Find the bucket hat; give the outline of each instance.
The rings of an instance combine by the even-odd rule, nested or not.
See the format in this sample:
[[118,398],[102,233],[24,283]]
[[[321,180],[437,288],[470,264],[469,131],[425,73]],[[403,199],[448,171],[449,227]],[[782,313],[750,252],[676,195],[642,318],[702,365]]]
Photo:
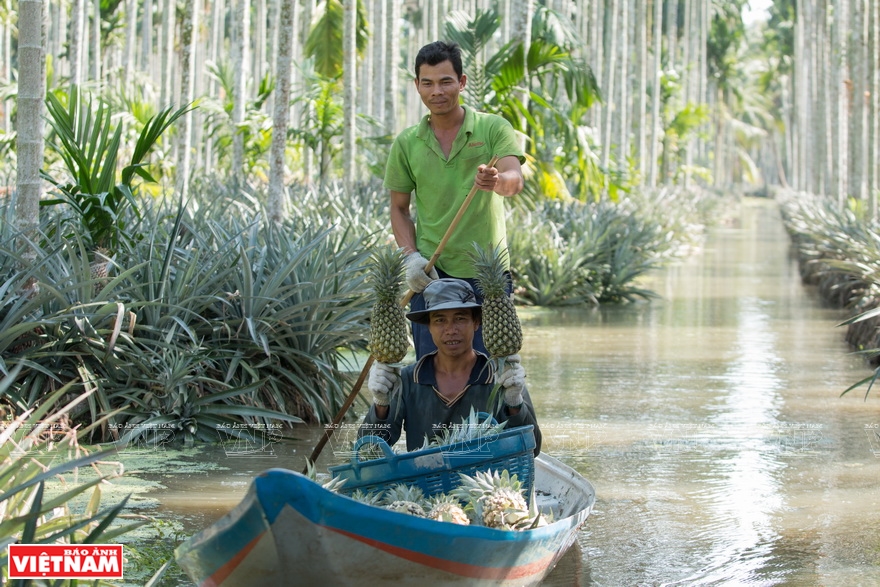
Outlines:
[[470,308],[478,308],[482,307],[477,301],[474,290],[468,282],[453,278],[444,278],[434,280],[424,289],[423,294],[426,309],[408,312],[405,317],[414,322],[424,324],[428,322],[429,312],[453,309]]

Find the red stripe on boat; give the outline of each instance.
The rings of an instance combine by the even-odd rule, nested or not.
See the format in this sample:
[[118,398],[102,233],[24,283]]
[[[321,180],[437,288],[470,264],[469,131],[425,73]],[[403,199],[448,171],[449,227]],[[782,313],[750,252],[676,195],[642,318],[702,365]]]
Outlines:
[[393,555],[424,566],[435,568],[465,577],[485,579],[515,579],[532,576],[544,570],[552,563],[554,556],[553,554],[528,564],[514,567],[488,567],[456,562],[431,556],[408,549],[393,546],[383,542],[335,528],[324,526],[325,528],[341,534]]
[[248,555],[265,533],[264,531],[253,539],[240,550],[227,562],[220,567],[209,577],[200,583],[199,587],[219,587],[235,570],[241,561]]

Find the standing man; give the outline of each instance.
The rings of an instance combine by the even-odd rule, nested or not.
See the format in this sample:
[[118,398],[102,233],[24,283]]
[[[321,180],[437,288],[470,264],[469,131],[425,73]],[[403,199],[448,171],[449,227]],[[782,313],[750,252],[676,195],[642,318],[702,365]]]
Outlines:
[[[499,246],[506,251],[506,231],[503,198],[519,194],[524,184],[521,166],[525,159],[513,127],[500,116],[478,112],[460,103],[460,95],[468,79],[463,73],[460,49],[457,45],[438,41],[421,48],[415,60],[415,84],[422,100],[429,111],[417,125],[407,128],[394,141],[387,164],[383,186],[391,192],[390,219],[397,245],[406,253],[406,283],[415,294],[412,300],[411,311],[424,310],[424,299],[420,294],[431,281],[440,277],[462,278],[474,286],[474,274],[470,256],[475,242],[486,250]],[[427,275],[424,270],[473,185],[480,189],[446,245],[434,269]],[[436,348],[425,326],[413,323],[413,337],[418,358]],[[474,341],[475,349],[485,353],[482,334],[478,331]],[[500,157],[494,167],[486,167],[493,155]],[[410,211],[413,193],[416,215],[415,221]]]

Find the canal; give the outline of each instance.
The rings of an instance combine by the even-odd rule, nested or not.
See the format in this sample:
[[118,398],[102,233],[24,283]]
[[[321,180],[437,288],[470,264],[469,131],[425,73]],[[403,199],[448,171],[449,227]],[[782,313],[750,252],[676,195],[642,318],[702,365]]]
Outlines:
[[[544,436],[544,450],[580,471],[597,489],[597,502],[576,543],[544,585],[624,586],[653,585],[880,585],[880,409],[879,388],[865,397],[864,387],[840,398],[841,392],[870,372],[861,358],[850,353],[838,324],[847,314],[824,306],[814,292],[803,286],[774,201],[746,198],[728,223],[711,230],[703,249],[675,267],[652,274],[644,285],[661,296],[650,302],[622,306],[563,310],[521,309],[525,335],[522,357]],[[255,454],[237,450],[235,444],[197,449],[193,460],[212,467],[187,469],[186,459],[167,465],[165,474],[152,476],[163,486],[150,494],[161,514],[181,520],[189,533],[212,523],[236,504],[254,474],[271,466],[301,470],[321,431],[300,430],[296,439],[278,442],[269,434],[266,451]],[[320,465],[330,464],[334,448],[342,448],[353,432],[344,429],[328,445]]]

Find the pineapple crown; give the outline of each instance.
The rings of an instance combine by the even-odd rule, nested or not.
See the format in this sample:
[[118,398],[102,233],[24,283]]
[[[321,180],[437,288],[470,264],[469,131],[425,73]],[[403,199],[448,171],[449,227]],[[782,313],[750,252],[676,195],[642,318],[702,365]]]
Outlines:
[[467,308],[481,308],[481,304],[477,300],[474,290],[470,284],[464,280],[451,278],[434,279],[424,290],[423,295],[426,309],[413,311],[406,314],[407,319],[417,323],[427,324],[430,312],[445,310]]
[[400,483],[393,485],[386,490],[383,495],[383,499],[384,503],[389,504],[399,501],[405,501],[419,503],[424,500],[424,492],[417,486]]

